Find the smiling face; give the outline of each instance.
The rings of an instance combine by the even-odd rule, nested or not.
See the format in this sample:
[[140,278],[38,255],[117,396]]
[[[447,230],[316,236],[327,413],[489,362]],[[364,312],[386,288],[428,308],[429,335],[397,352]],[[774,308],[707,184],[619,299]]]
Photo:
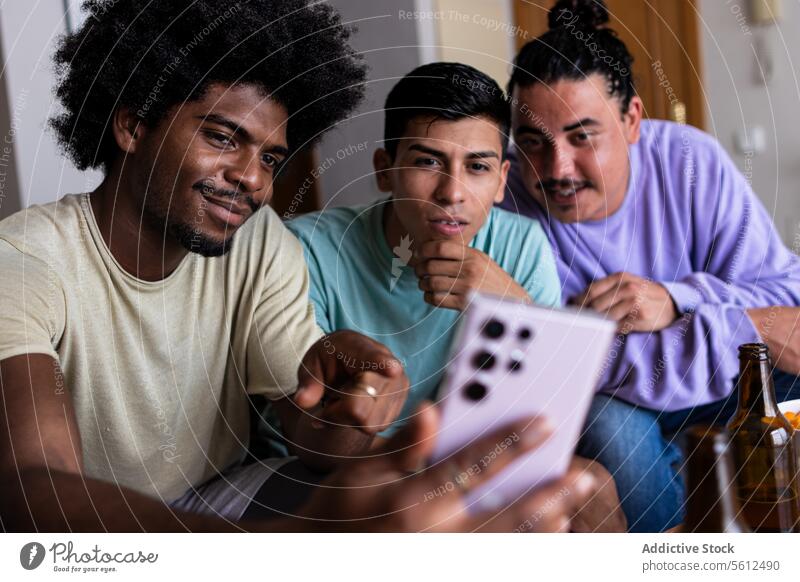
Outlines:
[[536,83],[530,86],[514,88],[514,96],[518,105],[512,110],[512,129],[518,152],[523,180],[528,190],[549,214],[560,221],[569,223],[599,220],[611,215],[622,205],[627,189],[629,174],[629,145],[638,142],[642,108],[641,100],[634,96],[626,113],[621,115],[619,100],[609,94],[606,81],[601,75],[594,75],[582,80],[562,80],[549,84]]
[[413,119],[408,123],[404,134],[398,141],[397,152],[394,161],[384,149],[377,150],[374,158],[379,188],[384,192],[392,192],[392,200],[386,219],[387,240],[391,246],[399,243],[401,237],[409,235],[415,247],[430,240],[456,240],[466,245],[471,241],[485,222],[494,203],[502,201],[509,163],[502,161],[502,140],[498,124],[487,118],[465,118],[454,121],[423,117]]
[[175,108],[156,126],[147,128],[115,128],[116,140],[128,154],[125,162],[131,171],[136,192],[142,193],[141,206],[144,220],[175,238],[188,250],[208,256],[219,256],[227,251],[237,229],[271,198],[273,179],[280,163],[288,156],[285,127],[288,113],[284,107],[265,96],[263,90],[252,85],[230,86],[215,84],[210,86],[203,98]]

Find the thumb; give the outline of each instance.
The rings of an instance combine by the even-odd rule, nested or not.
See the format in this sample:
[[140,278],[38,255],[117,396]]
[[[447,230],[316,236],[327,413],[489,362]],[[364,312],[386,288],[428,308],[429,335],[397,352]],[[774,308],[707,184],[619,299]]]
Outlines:
[[396,470],[407,472],[416,471],[423,467],[432,454],[439,425],[439,415],[436,406],[429,401],[419,406],[408,424],[393,437],[389,441],[385,446],[386,454],[385,460]]

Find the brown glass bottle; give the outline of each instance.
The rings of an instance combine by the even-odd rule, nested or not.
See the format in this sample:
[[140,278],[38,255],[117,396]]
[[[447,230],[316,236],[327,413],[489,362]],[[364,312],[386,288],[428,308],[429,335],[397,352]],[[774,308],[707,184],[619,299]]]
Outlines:
[[800,524],[800,499],[798,495],[797,456],[793,427],[778,409],[772,377],[772,366],[767,346],[763,344],[745,344],[739,347],[740,375],[738,382],[739,403],[737,412],[728,425],[736,474],[737,493],[745,520],[754,532],[795,532]]
[[717,427],[705,426],[697,426],[690,429],[686,434],[687,476],[687,510],[684,528],[685,532],[720,533],[742,533],[751,531],[741,515],[741,508],[736,495],[733,466],[728,449],[729,440],[727,432]]

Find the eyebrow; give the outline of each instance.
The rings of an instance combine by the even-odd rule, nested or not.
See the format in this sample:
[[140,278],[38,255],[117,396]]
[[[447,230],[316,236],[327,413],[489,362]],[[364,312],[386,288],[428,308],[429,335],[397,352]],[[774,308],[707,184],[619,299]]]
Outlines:
[[597,120],[590,118],[585,118],[572,124],[566,126],[562,128],[562,132],[567,132],[583,127],[590,127],[600,125],[600,124]]
[[[228,128],[233,134],[238,136],[245,141],[252,143],[255,141],[250,132],[235,122],[221,115],[214,113],[196,117],[202,121],[209,122]],[[280,145],[271,145],[266,150],[271,153],[277,153],[287,157],[290,153],[287,147]]]
[[[447,158],[447,155],[443,152],[418,144],[413,144],[407,149],[421,152],[430,155],[442,158]],[[490,150],[486,151],[472,152],[466,155],[467,159],[486,159],[495,158],[500,159],[498,153]]]
[[[601,125],[598,121],[592,118],[585,118],[581,120],[563,127],[561,131],[564,132],[568,132],[583,127],[591,127]],[[539,128],[527,125],[522,125],[517,129],[516,134],[521,135],[528,133],[538,135],[544,135],[548,133]]]

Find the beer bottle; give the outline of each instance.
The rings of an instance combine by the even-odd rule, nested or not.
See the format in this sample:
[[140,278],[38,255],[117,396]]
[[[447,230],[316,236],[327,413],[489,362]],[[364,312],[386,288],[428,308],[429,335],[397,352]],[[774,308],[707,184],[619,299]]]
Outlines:
[[719,427],[703,426],[695,426],[688,431],[686,437],[686,450],[688,462],[687,487],[687,510],[684,528],[685,532],[720,533],[741,533],[750,531],[741,514],[741,510],[735,491],[734,474],[728,448],[728,433]]
[[759,343],[742,345],[739,349],[740,367],[738,409],[728,426],[730,433],[736,478],[737,492],[745,520],[754,532],[788,532],[797,530],[800,520],[800,500],[798,494],[797,467],[797,455],[793,427],[778,409],[772,377],[772,366],[767,346]]

